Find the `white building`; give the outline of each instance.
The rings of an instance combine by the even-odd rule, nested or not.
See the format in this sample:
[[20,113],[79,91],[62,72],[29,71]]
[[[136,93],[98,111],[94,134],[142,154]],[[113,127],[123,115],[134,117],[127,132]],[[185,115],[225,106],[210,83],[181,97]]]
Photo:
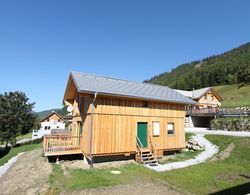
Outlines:
[[56,130],[60,131],[61,130],[65,130],[65,121],[62,116],[61,116],[57,113],[53,111],[52,112],[52,113],[47,116],[40,121],[40,128],[37,130],[33,130],[32,137],[32,139],[37,139],[42,137],[46,134],[51,134],[51,131]]

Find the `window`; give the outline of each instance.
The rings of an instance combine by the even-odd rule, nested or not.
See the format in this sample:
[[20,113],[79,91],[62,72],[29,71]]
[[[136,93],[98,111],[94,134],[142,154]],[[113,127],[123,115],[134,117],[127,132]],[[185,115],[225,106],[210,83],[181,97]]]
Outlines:
[[148,102],[144,101],[142,103],[142,107],[145,108],[149,107],[148,106]]
[[60,122],[60,119],[58,119],[58,122]]
[[49,122],[49,119],[47,119],[47,122]]
[[174,123],[168,123],[167,126],[167,134],[169,135],[173,135],[174,133]]
[[50,126],[48,126],[48,130],[50,130]]
[[204,99],[207,99],[207,95],[204,95]]
[[154,121],[153,124],[153,136],[159,136],[160,134],[160,122],[158,122]]
[[47,126],[46,125],[44,129],[47,130]]
[[214,96],[211,96],[211,99],[214,100]]

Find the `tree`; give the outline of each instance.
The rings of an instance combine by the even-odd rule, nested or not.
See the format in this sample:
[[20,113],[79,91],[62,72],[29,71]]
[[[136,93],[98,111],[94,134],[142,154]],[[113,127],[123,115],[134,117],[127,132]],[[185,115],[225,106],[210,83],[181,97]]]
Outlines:
[[24,134],[30,131],[34,126],[36,118],[36,116],[32,111],[32,109],[34,105],[34,103],[28,103],[28,99],[25,94],[26,93],[15,91],[17,92],[12,92],[1,94],[0,95],[0,140],[6,142],[6,146],[9,142],[13,147],[16,142],[16,136],[22,134]]
[[250,64],[248,65],[247,63],[246,65],[242,65],[240,68],[240,69],[237,74],[237,77],[238,83],[242,83],[249,84],[250,82]]

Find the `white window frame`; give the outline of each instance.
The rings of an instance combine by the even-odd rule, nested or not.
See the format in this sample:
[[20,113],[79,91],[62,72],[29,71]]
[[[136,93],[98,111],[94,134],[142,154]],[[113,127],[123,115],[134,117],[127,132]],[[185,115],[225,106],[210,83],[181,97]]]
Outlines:
[[[175,126],[174,122],[168,122],[167,125],[167,135],[174,135],[175,133]],[[169,131],[172,131],[174,133],[169,133]],[[168,128],[171,127],[168,125],[172,125],[172,128]]]
[[153,136],[160,136],[160,122],[158,121],[153,121],[153,126],[152,124],[153,128]]

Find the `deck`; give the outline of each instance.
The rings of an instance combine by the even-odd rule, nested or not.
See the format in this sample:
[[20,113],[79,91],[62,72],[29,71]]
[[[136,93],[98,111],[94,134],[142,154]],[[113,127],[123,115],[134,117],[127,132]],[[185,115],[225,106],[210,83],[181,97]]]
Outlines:
[[248,116],[250,115],[250,111],[249,110],[235,109],[219,108],[215,108],[216,107],[212,108],[206,108],[196,109],[188,110],[186,111],[186,115],[191,116],[224,116],[237,116],[235,117],[244,116]]
[[49,134],[51,135],[46,135],[44,136],[43,145],[43,150],[44,156],[56,156],[63,155],[78,154],[82,154],[82,137],[78,136],[62,135],[55,135]]

